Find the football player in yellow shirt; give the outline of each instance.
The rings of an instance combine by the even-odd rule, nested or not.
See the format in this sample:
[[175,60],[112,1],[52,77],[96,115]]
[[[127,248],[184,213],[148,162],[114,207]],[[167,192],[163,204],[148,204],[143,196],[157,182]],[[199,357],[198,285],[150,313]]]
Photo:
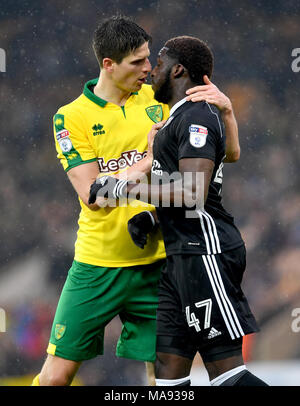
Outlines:
[[[57,154],[69,179],[78,195],[81,208],[74,259],[61,294],[53,323],[46,359],[41,372],[33,381],[33,386],[40,385],[61,386],[70,385],[82,362],[103,353],[104,331],[106,325],[118,314],[123,325],[116,352],[117,356],[146,361],[149,384],[153,384],[154,379],[152,363],[155,359],[155,319],[157,304],[157,283],[165,257],[164,243],[159,230],[154,227],[147,245],[142,250],[133,243],[127,229],[128,220],[138,213],[146,212],[152,229],[151,213],[156,209],[152,206],[139,202],[126,207],[88,204],[90,186],[99,175],[110,173],[120,177],[125,170],[129,178],[148,171],[152,162],[151,154],[147,155],[147,131],[153,137],[159,127],[159,123],[168,118],[168,106],[155,101],[151,86],[145,84],[148,74],[151,70],[149,46],[150,36],[134,22],[124,17],[112,17],[101,24],[95,32],[93,46],[101,71],[100,78],[87,82],[81,95],[71,103],[60,108],[54,116],[54,131]],[[192,89],[193,101],[203,100],[208,90],[213,93],[217,105],[223,107],[231,103],[227,97],[210,85]],[[228,114],[228,153],[239,154],[237,128],[233,114]]]

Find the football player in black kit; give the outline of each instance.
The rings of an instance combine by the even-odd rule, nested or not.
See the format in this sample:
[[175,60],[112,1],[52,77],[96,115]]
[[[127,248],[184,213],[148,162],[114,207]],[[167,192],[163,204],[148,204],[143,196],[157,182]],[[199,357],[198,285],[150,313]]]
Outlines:
[[[161,276],[159,291],[159,302],[157,314],[157,358],[155,364],[156,386],[190,386],[190,373],[195,353],[200,352],[212,386],[269,386],[246,369],[242,354],[242,336],[258,331],[256,322],[240,286],[246,265],[245,245],[231,215],[223,208],[221,193],[223,177],[222,169],[225,158],[225,138],[222,121],[217,108],[205,101],[198,103],[186,102],[186,89],[196,85],[203,85],[204,76],[211,77],[213,68],[213,55],[205,43],[194,37],[182,36],[168,40],[159,54],[156,66],[151,74],[155,99],[170,106],[170,117],[155,137],[153,145],[153,164],[151,174],[151,184],[129,182],[108,176],[96,181],[91,187],[90,200],[95,201],[97,196],[116,198],[131,198],[155,204],[159,224],[163,234],[167,256],[167,265]],[[135,243],[142,247],[146,242],[146,234],[150,232],[155,223],[148,212],[142,212],[129,221],[129,230]]]

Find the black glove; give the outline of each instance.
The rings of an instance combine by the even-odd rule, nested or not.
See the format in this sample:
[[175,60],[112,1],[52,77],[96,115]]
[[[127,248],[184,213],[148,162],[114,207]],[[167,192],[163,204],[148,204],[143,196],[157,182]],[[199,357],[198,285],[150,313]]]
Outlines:
[[126,187],[128,183],[128,181],[120,179],[110,176],[103,176],[96,179],[90,188],[90,193],[88,203],[90,204],[95,203],[97,196],[100,196],[106,198],[118,199],[122,197],[127,197]]
[[151,232],[155,228],[156,224],[154,217],[150,211],[144,211],[132,217],[128,222],[128,230],[131,237],[133,241],[139,248],[143,249],[147,242],[147,234]]

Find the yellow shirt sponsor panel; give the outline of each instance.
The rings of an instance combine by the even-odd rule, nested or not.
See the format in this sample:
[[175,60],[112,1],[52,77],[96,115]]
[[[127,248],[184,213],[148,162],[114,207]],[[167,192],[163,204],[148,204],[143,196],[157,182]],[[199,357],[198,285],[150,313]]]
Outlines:
[[[85,85],[83,94],[71,103],[60,108],[54,118],[54,127],[56,150],[65,171],[88,162],[98,161],[100,173],[117,173],[136,163],[145,156],[147,149],[147,135],[153,124],[167,118],[169,114],[168,106],[160,104],[154,99],[151,86],[145,84],[139,92],[131,95],[125,105],[121,107],[105,101],[94,95],[92,88],[98,80],[92,80]],[[154,238],[148,239],[148,243],[143,250],[135,246],[127,230],[127,222],[134,215],[144,210],[154,210],[153,206],[141,202],[133,201],[128,207],[107,207],[101,208],[97,211],[90,211],[79,198],[81,210],[78,222],[79,226],[75,248],[75,260],[94,265],[114,267],[147,264],[165,257],[165,250],[161,232],[157,231]]]

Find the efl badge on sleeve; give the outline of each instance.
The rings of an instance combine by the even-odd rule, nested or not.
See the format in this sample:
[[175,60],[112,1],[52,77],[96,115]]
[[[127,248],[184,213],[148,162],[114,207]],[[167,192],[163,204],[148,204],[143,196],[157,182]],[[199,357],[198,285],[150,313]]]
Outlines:
[[191,124],[189,128],[190,137],[190,141],[191,145],[197,148],[199,148],[203,147],[206,143],[206,142],[208,131],[206,127],[199,125]]
[[65,129],[62,130],[56,133],[56,137],[60,146],[62,150],[62,152],[66,153],[70,151],[72,151],[71,150],[73,146],[71,141],[69,137],[69,131]]

